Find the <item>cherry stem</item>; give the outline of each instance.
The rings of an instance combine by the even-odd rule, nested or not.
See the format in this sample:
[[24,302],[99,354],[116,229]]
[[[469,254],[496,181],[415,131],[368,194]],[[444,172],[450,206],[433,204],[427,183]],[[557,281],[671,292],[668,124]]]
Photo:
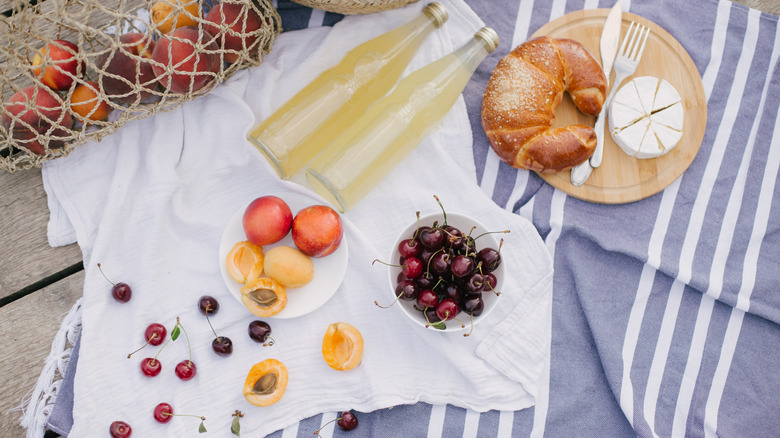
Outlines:
[[380,305],[375,299],[374,304],[377,306],[384,309],[391,307],[398,301],[403,294],[403,292],[402,292],[398,294],[395,299],[391,304],[387,306],[384,306]]
[[374,259],[372,262],[372,266],[375,262],[378,262],[387,266],[403,268],[403,265],[398,265],[392,264],[382,261],[378,259]]
[[420,225],[419,227],[420,217],[420,213],[418,210],[416,213],[417,223],[417,227],[414,234],[413,233],[412,240],[414,241],[417,237],[419,231]]
[[443,225],[441,226],[445,226],[447,225],[447,221],[446,212],[438,196],[434,195],[433,195],[435,199],[440,207],[442,211],[444,219]]
[[339,417],[329,421],[321,426],[320,428],[315,431],[314,430],[314,435],[321,436],[319,433],[322,429],[324,429],[328,424],[339,421],[343,418],[340,415]]
[[207,304],[205,309],[206,311],[205,316],[206,314],[207,321],[212,331],[217,339],[221,338],[217,335],[217,334],[212,325],[210,321],[209,314],[209,310],[211,310],[211,305],[209,304]]
[[269,341],[271,342],[266,342],[261,345],[265,346],[271,346],[275,344],[275,340],[269,335],[266,335],[266,338],[271,340]]
[[464,334],[463,336],[466,337],[470,336],[470,335],[473,331],[474,324],[473,323],[473,313],[470,314],[470,324],[471,322],[470,330],[469,332]]
[[475,240],[483,236],[490,234],[499,234],[497,233],[505,234],[510,233],[510,230],[502,230],[500,231],[489,231],[481,234],[474,238],[474,240]]
[[184,333],[187,340],[189,353],[188,366],[192,365],[191,364],[191,346],[189,338],[187,333],[183,326],[184,325],[181,325],[179,317],[177,317],[177,324],[181,329],[183,333]]
[[128,359],[132,357],[131,356],[144,348],[153,340],[151,339],[155,339],[158,335],[157,333],[153,333],[147,341],[147,342],[140,347],[136,350],[128,354],[127,357]]
[[116,283],[112,282],[104,273],[102,270],[101,264],[97,262],[97,266],[103,277],[110,283],[115,286],[116,286]]
[[164,416],[176,416],[189,417],[198,418],[204,421],[207,419],[203,416],[196,415],[190,414],[178,414],[174,413],[162,412],[161,415]]

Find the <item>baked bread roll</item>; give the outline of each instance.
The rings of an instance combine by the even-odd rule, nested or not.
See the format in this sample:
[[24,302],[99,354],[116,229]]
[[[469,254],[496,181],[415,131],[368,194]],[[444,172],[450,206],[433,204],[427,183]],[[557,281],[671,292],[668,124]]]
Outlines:
[[578,124],[556,129],[551,129],[556,109],[561,101],[564,90],[568,91],[576,107],[585,114],[597,116],[606,98],[607,82],[601,67],[585,47],[573,40],[539,37],[521,44],[499,61],[488,82],[482,105],[482,126],[493,149],[502,160],[510,166],[546,173],[552,173],[570,168],[584,161],[592,155],[596,145],[596,133],[591,127]]

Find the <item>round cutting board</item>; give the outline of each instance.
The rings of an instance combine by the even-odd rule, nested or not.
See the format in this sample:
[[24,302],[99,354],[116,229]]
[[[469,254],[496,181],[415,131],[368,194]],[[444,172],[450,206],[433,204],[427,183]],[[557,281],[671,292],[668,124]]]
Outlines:
[[[647,40],[645,50],[634,75],[628,77],[623,85],[635,77],[649,75],[665,79],[675,87],[682,97],[684,106],[684,125],[682,138],[675,148],[665,155],[651,159],[639,159],[626,155],[613,140],[608,131],[609,123],[605,123],[605,130],[600,134],[605,136],[603,161],[600,167],[594,169],[589,179],[579,187],[572,185],[569,171],[547,174],[539,174],[546,182],[574,197],[596,203],[619,204],[641,200],[662,190],[674,181],[689,167],[696,155],[703,139],[706,125],[707,108],[705,94],[699,73],[689,55],[676,39],[658,25],[642,17],[629,13],[622,13],[621,43],[632,20],[651,28],[651,32]],[[561,38],[569,38],[582,43],[600,61],[599,45],[602,29],[609,9],[592,9],[572,12],[546,24],[534,33],[533,37],[546,35]],[[553,128],[577,123],[593,126],[596,118],[579,112],[566,94],[557,110]]]

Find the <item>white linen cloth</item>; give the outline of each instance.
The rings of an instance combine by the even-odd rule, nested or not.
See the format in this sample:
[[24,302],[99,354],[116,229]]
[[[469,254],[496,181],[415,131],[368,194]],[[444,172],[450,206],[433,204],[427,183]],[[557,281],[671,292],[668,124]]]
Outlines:
[[[527,220],[499,208],[476,186],[471,148],[472,134],[462,98],[430,136],[356,207],[342,216],[349,248],[349,266],[341,287],[323,307],[303,317],[285,320],[269,319],[276,345],[264,348],[247,337],[248,322],[257,319],[229,294],[219,274],[218,246],[225,224],[237,210],[256,197],[281,191],[294,191],[317,196],[303,184],[280,181],[265,159],[245,138],[245,132],[358,43],[398,26],[420,13],[424,2],[377,14],[347,17],[332,28],[313,28],[281,34],[261,66],[240,72],[205,96],[154,117],[130,123],[101,142],[79,146],[67,157],[46,163],[42,172],[50,206],[49,241],[53,247],[77,241],[83,253],[85,272],[81,347],[75,379],[72,437],[103,436],[113,420],[127,421],[138,436],[193,436],[199,421],[179,416],[167,424],[156,423],[151,413],[159,402],[171,403],[176,413],[206,416],[207,435],[226,436],[235,410],[242,410],[241,429],[243,436],[262,436],[321,412],[351,409],[366,411],[419,401],[460,406],[480,411],[522,409],[532,405],[549,347],[549,323],[552,294],[552,260],[538,233]],[[370,264],[375,258],[386,260],[399,233],[416,215],[440,211],[432,195],[438,195],[448,211],[467,213],[494,230],[509,229],[502,251],[507,274],[499,307],[467,337],[420,328],[409,321],[398,308],[382,309],[373,304],[391,302],[386,267]],[[407,73],[441,57],[466,42],[483,23],[461,0],[441,0],[451,19],[429,37],[415,57]],[[126,355],[143,343],[144,329],[154,321],[172,329],[178,315],[187,333],[198,372],[195,378],[184,383],[173,374],[175,364],[188,358],[187,340],[183,335],[159,354],[163,372],[155,378],[144,377],[138,367],[142,358],[154,356],[160,347],[150,347],[127,360]],[[261,409],[246,402],[241,392],[249,367],[266,358],[276,358],[288,367],[290,378],[286,392],[278,403]],[[321,342],[328,323],[346,321],[359,329],[366,343],[362,362],[354,371],[332,371],[321,357]],[[201,294],[217,297],[221,307],[211,320],[218,334],[233,339],[234,351],[230,357],[217,357],[210,345],[214,335],[196,305]],[[134,289],[131,301],[123,304],[112,299],[109,285],[97,270],[98,262],[111,280],[127,282]]]

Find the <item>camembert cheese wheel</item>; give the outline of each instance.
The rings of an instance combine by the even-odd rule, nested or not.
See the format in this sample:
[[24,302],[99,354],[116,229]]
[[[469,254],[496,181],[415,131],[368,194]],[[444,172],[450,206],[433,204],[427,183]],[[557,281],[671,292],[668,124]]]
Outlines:
[[682,98],[674,87],[665,80],[650,76],[640,76],[623,85],[615,94],[608,109],[610,134],[618,146],[628,155],[643,159],[654,158],[665,154],[675,147],[682,135],[684,116]]

